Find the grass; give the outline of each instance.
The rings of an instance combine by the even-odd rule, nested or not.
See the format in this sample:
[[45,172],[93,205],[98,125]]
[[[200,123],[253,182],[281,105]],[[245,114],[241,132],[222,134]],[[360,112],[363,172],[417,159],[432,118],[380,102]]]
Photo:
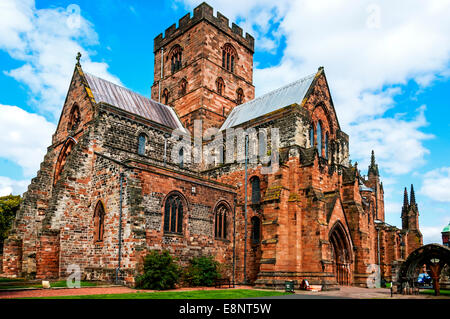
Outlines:
[[[16,280],[12,280],[8,281],[0,281],[3,282],[7,283],[9,282],[11,284],[5,285],[6,284],[0,285],[0,289],[10,289],[31,288],[42,288],[42,283],[40,282],[32,282],[34,283],[27,282],[23,282]],[[52,288],[59,287],[67,287],[67,284],[65,280],[59,280],[61,281],[51,282],[50,280],[50,285]],[[89,287],[96,286],[99,284],[95,282],[81,281],[80,284],[81,287]]]
[[21,282],[25,280],[26,279],[18,278],[0,278],[0,283],[18,282]]
[[291,294],[279,291],[268,291],[245,289],[230,289],[228,290],[208,290],[186,291],[143,292],[120,294],[85,295],[73,296],[42,297],[38,299],[232,299],[251,298],[277,296],[287,295]]
[[[434,295],[434,290],[432,289],[429,289],[425,290],[421,290],[420,292],[421,294],[425,294]],[[445,296],[450,296],[450,290],[442,290],[441,288],[440,293],[440,295]]]

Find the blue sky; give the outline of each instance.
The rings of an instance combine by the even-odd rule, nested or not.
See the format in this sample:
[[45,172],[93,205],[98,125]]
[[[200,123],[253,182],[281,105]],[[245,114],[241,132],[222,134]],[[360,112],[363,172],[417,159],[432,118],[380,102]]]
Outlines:
[[[358,162],[362,174],[366,174],[371,150],[375,151],[385,189],[386,222],[400,227],[400,213],[404,188],[414,184],[420,212],[420,221],[425,243],[441,242],[440,231],[450,220],[450,20],[450,2],[445,0],[377,1],[343,0],[339,1],[311,0],[288,1],[250,0],[246,1],[210,0],[210,4],[256,38],[256,51],[254,57],[254,84],[259,95],[314,72],[324,65],[342,129],[350,135],[351,159]],[[0,195],[23,192],[38,169],[55,129],[72,73],[77,51],[83,52],[82,64],[85,70],[148,96],[153,82],[153,39],[201,2],[188,0],[168,1],[128,1],[112,0],[84,1],[2,0],[0,4],[0,121],[3,133],[0,137]]]

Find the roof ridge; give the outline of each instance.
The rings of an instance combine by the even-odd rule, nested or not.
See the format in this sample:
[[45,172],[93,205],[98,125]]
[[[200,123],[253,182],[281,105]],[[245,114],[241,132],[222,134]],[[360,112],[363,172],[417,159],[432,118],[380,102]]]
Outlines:
[[170,108],[170,107],[153,99],[133,90],[130,89],[125,86],[121,85],[119,85],[113,82],[88,72],[83,72],[88,75],[109,83],[115,86],[126,90],[134,94],[136,94],[146,99],[148,99],[154,102],[164,106],[168,108]]
[[288,88],[297,84],[300,82],[306,81],[308,79],[316,76],[317,72],[316,72],[301,78],[295,81],[289,83],[283,86],[266,93],[255,98],[247,102],[237,106],[233,109],[233,111],[236,109],[240,108],[245,105],[249,104],[253,102],[264,98],[272,95],[284,89]]
[[170,106],[163,104],[130,89],[122,85],[117,84],[105,79],[89,73],[85,73],[85,78],[97,103],[103,102],[117,107],[131,113],[136,114],[173,129],[179,129],[186,131],[178,116]]

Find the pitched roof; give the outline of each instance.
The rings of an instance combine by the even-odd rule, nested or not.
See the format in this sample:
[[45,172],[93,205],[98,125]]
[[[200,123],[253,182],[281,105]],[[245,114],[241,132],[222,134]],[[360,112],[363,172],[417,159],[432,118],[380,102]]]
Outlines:
[[95,102],[99,103],[103,102],[140,116],[173,129],[178,128],[185,131],[178,117],[171,107],[165,105],[143,96],[128,89],[88,73],[84,73],[86,79],[94,97]]
[[220,130],[222,130],[233,127],[259,117],[283,108],[289,105],[296,103],[300,104],[305,97],[317,73],[315,73],[301,79],[252,100],[248,102],[235,107],[225,121]]

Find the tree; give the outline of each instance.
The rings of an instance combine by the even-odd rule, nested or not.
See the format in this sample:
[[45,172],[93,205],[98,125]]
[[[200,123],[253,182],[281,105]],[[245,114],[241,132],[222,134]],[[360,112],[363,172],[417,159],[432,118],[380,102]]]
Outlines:
[[7,237],[13,221],[20,206],[22,199],[20,195],[17,196],[11,195],[0,197],[0,254],[3,250],[3,245],[4,241]]

